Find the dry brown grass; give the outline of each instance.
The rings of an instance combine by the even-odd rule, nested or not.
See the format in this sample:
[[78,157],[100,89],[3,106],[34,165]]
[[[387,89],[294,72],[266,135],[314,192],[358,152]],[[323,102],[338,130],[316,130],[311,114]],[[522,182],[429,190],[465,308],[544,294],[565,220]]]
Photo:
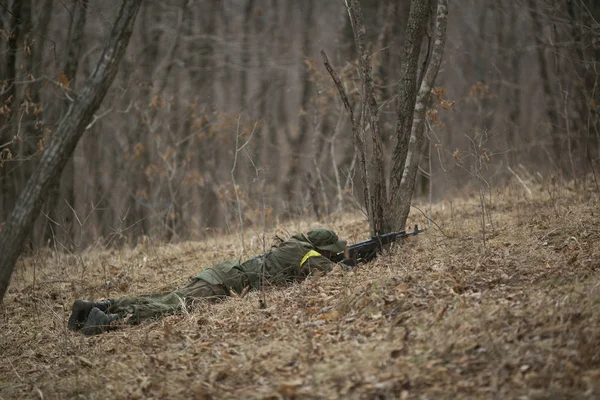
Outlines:
[[[209,398],[426,398],[526,398],[600,398],[600,211],[597,194],[582,194],[564,187],[537,187],[533,200],[525,197],[516,185],[494,193],[492,216],[495,227],[484,249],[481,239],[477,201],[467,197],[449,202],[434,205],[433,218],[444,230],[443,235],[436,227],[351,272],[340,271],[285,288],[266,290],[267,309],[258,309],[258,292],[216,304],[200,304],[192,311],[90,338],[65,330],[71,302],[77,298],[115,297],[173,288],[215,261],[238,255],[240,244],[235,237],[219,237],[207,241],[106,252],[91,250],[77,256],[45,251],[20,263],[2,307],[0,341],[0,398],[87,399]],[[326,223],[352,242],[366,238],[367,226],[359,217],[344,216]],[[247,255],[259,253],[261,246],[255,234]],[[309,227],[304,223],[296,223],[289,232]]]

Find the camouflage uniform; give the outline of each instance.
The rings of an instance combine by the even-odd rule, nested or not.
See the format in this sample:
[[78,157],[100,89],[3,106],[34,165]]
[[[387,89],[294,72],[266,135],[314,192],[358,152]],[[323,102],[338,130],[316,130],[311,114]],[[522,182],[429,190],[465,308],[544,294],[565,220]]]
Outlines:
[[142,296],[131,296],[115,299],[111,299],[107,312],[117,314],[123,317],[127,315],[131,315],[130,323],[137,323],[141,320],[180,311],[184,305],[188,306],[192,304],[194,300],[202,298],[215,301],[226,297],[228,293],[225,287],[221,285],[213,285],[201,280],[194,278],[189,284],[184,287],[168,293],[162,294],[154,294]]
[[[109,314],[116,314],[121,318],[127,315],[132,315],[131,322],[135,323],[141,320],[179,311],[199,299],[219,300],[225,298],[232,290],[240,295],[246,286],[253,290],[259,290],[267,286],[279,286],[306,278],[313,270],[330,272],[334,264],[318,251],[327,251],[335,254],[344,250],[346,242],[338,239],[337,235],[331,230],[321,228],[312,230],[305,234],[297,234],[268,252],[241,263],[237,260],[225,261],[208,268],[194,278],[188,285],[169,293],[111,299],[107,310],[100,310]],[[75,305],[69,324],[70,329],[77,330],[71,326],[75,313]]]
[[[220,263],[203,271],[196,278],[201,279],[213,285],[223,285],[239,294],[247,286],[254,290],[259,290],[264,286],[280,286],[286,283],[302,280],[314,270],[330,272],[334,264],[328,258],[324,257],[318,252],[319,248],[312,243],[307,235],[297,234],[290,239],[264,254],[248,260],[240,264],[237,260],[231,260]],[[332,252],[337,253],[336,248]],[[314,232],[310,230],[309,235]]]

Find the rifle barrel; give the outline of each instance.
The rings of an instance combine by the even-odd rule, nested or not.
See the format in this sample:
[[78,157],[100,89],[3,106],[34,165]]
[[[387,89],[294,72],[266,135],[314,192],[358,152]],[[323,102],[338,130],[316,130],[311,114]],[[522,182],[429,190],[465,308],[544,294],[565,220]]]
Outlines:
[[[373,252],[380,250],[382,246],[391,243],[400,238],[424,232],[427,229],[419,229],[417,224],[412,232],[406,232],[406,230],[378,235],[374,236],[370,239],[356,243],[348,247],[348,251],[350,258],[354,264],[357,262],[359,257],[367,257],[367,253],[374,254]],[[330,259],[335,262],[340,262],[346,260],[344,253],[338,253]],[[361,254],[361,250],[364,254]]]

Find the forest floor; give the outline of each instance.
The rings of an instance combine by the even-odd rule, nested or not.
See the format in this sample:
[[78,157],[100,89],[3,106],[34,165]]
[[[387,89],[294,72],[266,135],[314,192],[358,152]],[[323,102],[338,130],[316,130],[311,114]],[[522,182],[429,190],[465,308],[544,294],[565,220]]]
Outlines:
[[[259,308],[260,293],[230,298],[218,304],[201,303],[190,311],[91,337],[65,329],[71,305],[76,298],[106,298],[168,290],[184,284],[188,278],[215,262],[241,255],[241,238],[235,235],[170,245],[145,245],[119,250],[89,249],[78,255],[46,250],[20,260],[0,312],[0,399],[36,398],[41,399],[246,399],[259,398],[386,399],[547,399],[600,398],[600,210],[598,193],[575,190],[573,186],[530,182],[530,195],[518,183],[493,191],[484,245],[479,197],[467,195],[433,205],[431,215],[437,225],[348,273],[341,270],[282,288],[265,289],[266,309]],[[368,226],[360,216],[343,215],[319,222],[296,221],[266,235],[268,243],[276,233],[281,236],[324,225],[336,230],[351,243],[368,238]],[[261,234],[245,233],[245,258],[261,252]],[[415,209],[411,222],[423,224],[423,215]]]

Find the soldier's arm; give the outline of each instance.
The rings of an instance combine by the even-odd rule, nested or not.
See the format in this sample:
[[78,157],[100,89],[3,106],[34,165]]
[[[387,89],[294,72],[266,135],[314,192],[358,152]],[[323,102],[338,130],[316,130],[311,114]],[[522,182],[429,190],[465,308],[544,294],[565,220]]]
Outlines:
[[330,272],[336,264],[321,255],[316,255],[310,257],[306,259],[302,265],[301,270],[302,275],[308,275],[312,273],[319,272]]

